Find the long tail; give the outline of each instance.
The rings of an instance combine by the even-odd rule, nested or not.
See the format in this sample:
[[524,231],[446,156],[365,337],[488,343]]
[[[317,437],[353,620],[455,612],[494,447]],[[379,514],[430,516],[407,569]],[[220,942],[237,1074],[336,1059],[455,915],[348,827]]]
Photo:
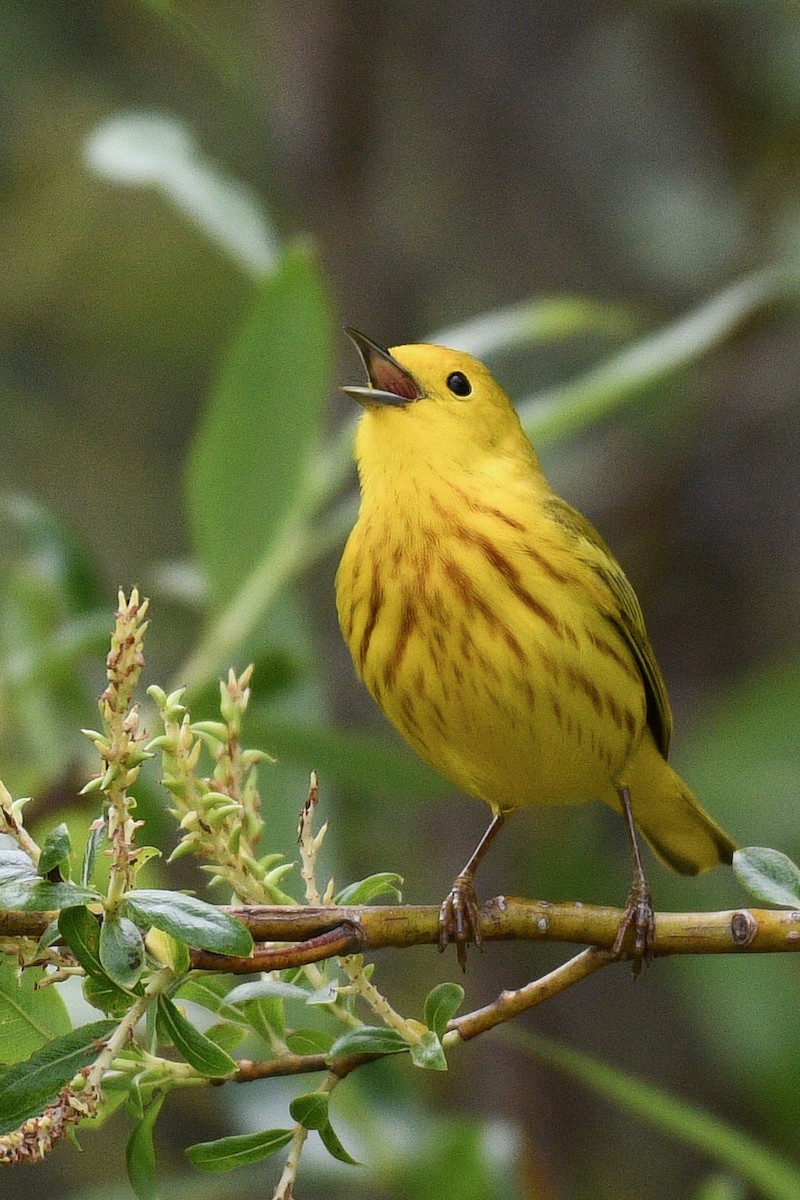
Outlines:
[[690,875],[698,874],[722,863],[730,863],[737,845],[704,810],[680,778],[664,760],[652,738],[646,733],[638,751],[626,770],[624,781],[629,789],[635,822],[659,859],[678,873]]

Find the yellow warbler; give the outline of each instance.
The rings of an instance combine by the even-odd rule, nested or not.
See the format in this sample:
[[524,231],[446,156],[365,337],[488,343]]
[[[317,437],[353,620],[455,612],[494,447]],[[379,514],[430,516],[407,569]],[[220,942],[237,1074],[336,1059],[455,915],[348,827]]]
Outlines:
[[467,354],[432,345],[405,345],[386,351],[355,330],[348,330],[365,365],[369,386],[342,389],[364,405],[355,446],[361,489],[360,512],[339,566],[336,582],[338,618],[358,672],[383,711],[415,751],[449,780],[489,805],[495,817],[441,908],[440,947],[455,939],[462,967],[467,943],[479,940],[473,873],[506,814],[521,806],[602,800],[625,816],[634,870],[633,883],[615,945],[617,955],[627,948],[629,930],[636,967],[651,954],[654,926],[652,903],[640,861],[634,826],[638,827],[660,859],[677,871],[692,875],[730,860],[736,845],[709,817],[666,761],[673,724],[665,684],[648,638],[638,599],[610,550],[589,521],[552,492],[511,403],[485,366]]

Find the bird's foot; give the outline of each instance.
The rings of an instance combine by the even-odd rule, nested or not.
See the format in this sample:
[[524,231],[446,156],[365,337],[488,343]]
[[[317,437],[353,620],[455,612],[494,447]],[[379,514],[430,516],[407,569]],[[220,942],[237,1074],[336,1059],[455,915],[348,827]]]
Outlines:
[[[618,958],[627,950],[632,960],[634,976],[639,976],[643,964],[648,965],[652,962],[655,936],[655,917],[651,893],[644,880],[635,879],[628,896],[625,908],[612,949],[614,956]],[[632,937],[632,945],[625,945]]]
[[449,943],[455,942],[457,959],[462,971],[466,971],[466,958],[467,946],[471,943],[481,948],[481,938],[478,921],[478,903],[471,874],[461,874],[455,879],[451,890],[441,906],[439,916],[439,950],[443,952]]

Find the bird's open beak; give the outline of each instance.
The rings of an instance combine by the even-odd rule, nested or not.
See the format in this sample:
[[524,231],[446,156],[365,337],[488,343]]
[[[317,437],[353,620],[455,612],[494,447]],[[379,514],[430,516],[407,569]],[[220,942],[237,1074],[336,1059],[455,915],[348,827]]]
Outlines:
[[363,404],[379,404],[402,406],[422,398],[424,393],[409,372],[403,367],[384,349],[355,329],[346,327],[346,332],[356,346],[368,376],[369,386],[345,386],[340,390]]

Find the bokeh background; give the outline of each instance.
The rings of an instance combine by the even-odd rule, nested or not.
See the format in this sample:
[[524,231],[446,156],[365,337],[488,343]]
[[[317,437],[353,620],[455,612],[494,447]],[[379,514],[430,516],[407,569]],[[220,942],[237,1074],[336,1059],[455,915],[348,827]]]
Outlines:
[[[191,438],[220,360],[252,301],[253,279],[156,188],[117,185],[88,168],[85,145],[102,121],[130,110],[168,114],[186,124],[203,155],[258,196],[282,235],[310,237],[324,267],[336,317],[388,345],[413,340],[514,302],[550,295],[586,296],[607,315],[606,330],[521,349],[492,364],[516,397],[565,381],[764,265],[796,263],[800,246],[800,15],[792,3],[521,3],[258,3],[2,0],[0,153],[0,488],[41,504],[71,535],[110,614],[117,587],[139,583],[153,600],[150,680],[168,680],[198,635],[191,602],[190,548],[182,480]],[[708,354],[605,421],[547,447],[543,461],[555,485],[602,529],[638,590],[676,710],[675,764],[739,841],[800,852],[797,727],[800,716],[800,443],[797,305],[789,294],[762,308]],[[498,1197],[708,1197],[716,1166],[490,1037],[458,1054],[447,1077],[416,1079],[408,1066],[377,1070],[366,1085],[390,1124],[379,1163],[330,1174],[320,1159],[303,1185],[303,1196],[427,1197],[482,1194],[494,1168]],[[626,970],[607,972],[530,1016],[530,1025],[705,1106],[790,1156],[795,1150],[800,1088],[796,961],[662,961],[634,984]],[[484,809],[448,794],[380,800],[335,777],[328,778],[332,868],[342,881],[387,868],[405,875],[407,900],[438,901],[483,828]],[[628,882],[623,834],[611,814],[585,811],[520,814],[486,863],[481,891],[621,902]],[[296,595],[313,664],[313,704],[329,721],[384,733],[381,721],[355,683],[332,613],[333,554],[315,568]],[[180,1146],[237,1127],[274,1102],[254,1087],[251,1098],[221,1094],[175,1105],[158,1149],[175,1195],[267,1195],[274,1163],[247,1177],[189,1181]],[[46,1166],[6,1181],[21,1198],[58,1185],[64,1197],[126,1195],[119,1125],[86,1138],[82,1157],[61,1149]],[[492,947],[472,962],[466,984],[471,1007],[543,970],[561,956],[538,946]],[[74,796],[72,746],[32,769],[19,742],[5,735],[0,775],[37,793],[45,817]],[[745,903],[732,878],[681,881],[651,867],[659,906],[694,909]],[[379,966],[388,991],[411,1005],[455,966],[422,949]],[[286,853],[310,762],[284,762],[269,785]],[[329,386],[330,435],[350,413],[335,384],[360,377],[355,357],[342,336]],[[12,581],[22,536],[13,520],[0,533],[1,570]],[[86,694],[99,690],[99,667],[86,665]],[[7,620],[2,644],[12,660],[17,630]],[[747,1197],[744,1184],[718,1195]]]

